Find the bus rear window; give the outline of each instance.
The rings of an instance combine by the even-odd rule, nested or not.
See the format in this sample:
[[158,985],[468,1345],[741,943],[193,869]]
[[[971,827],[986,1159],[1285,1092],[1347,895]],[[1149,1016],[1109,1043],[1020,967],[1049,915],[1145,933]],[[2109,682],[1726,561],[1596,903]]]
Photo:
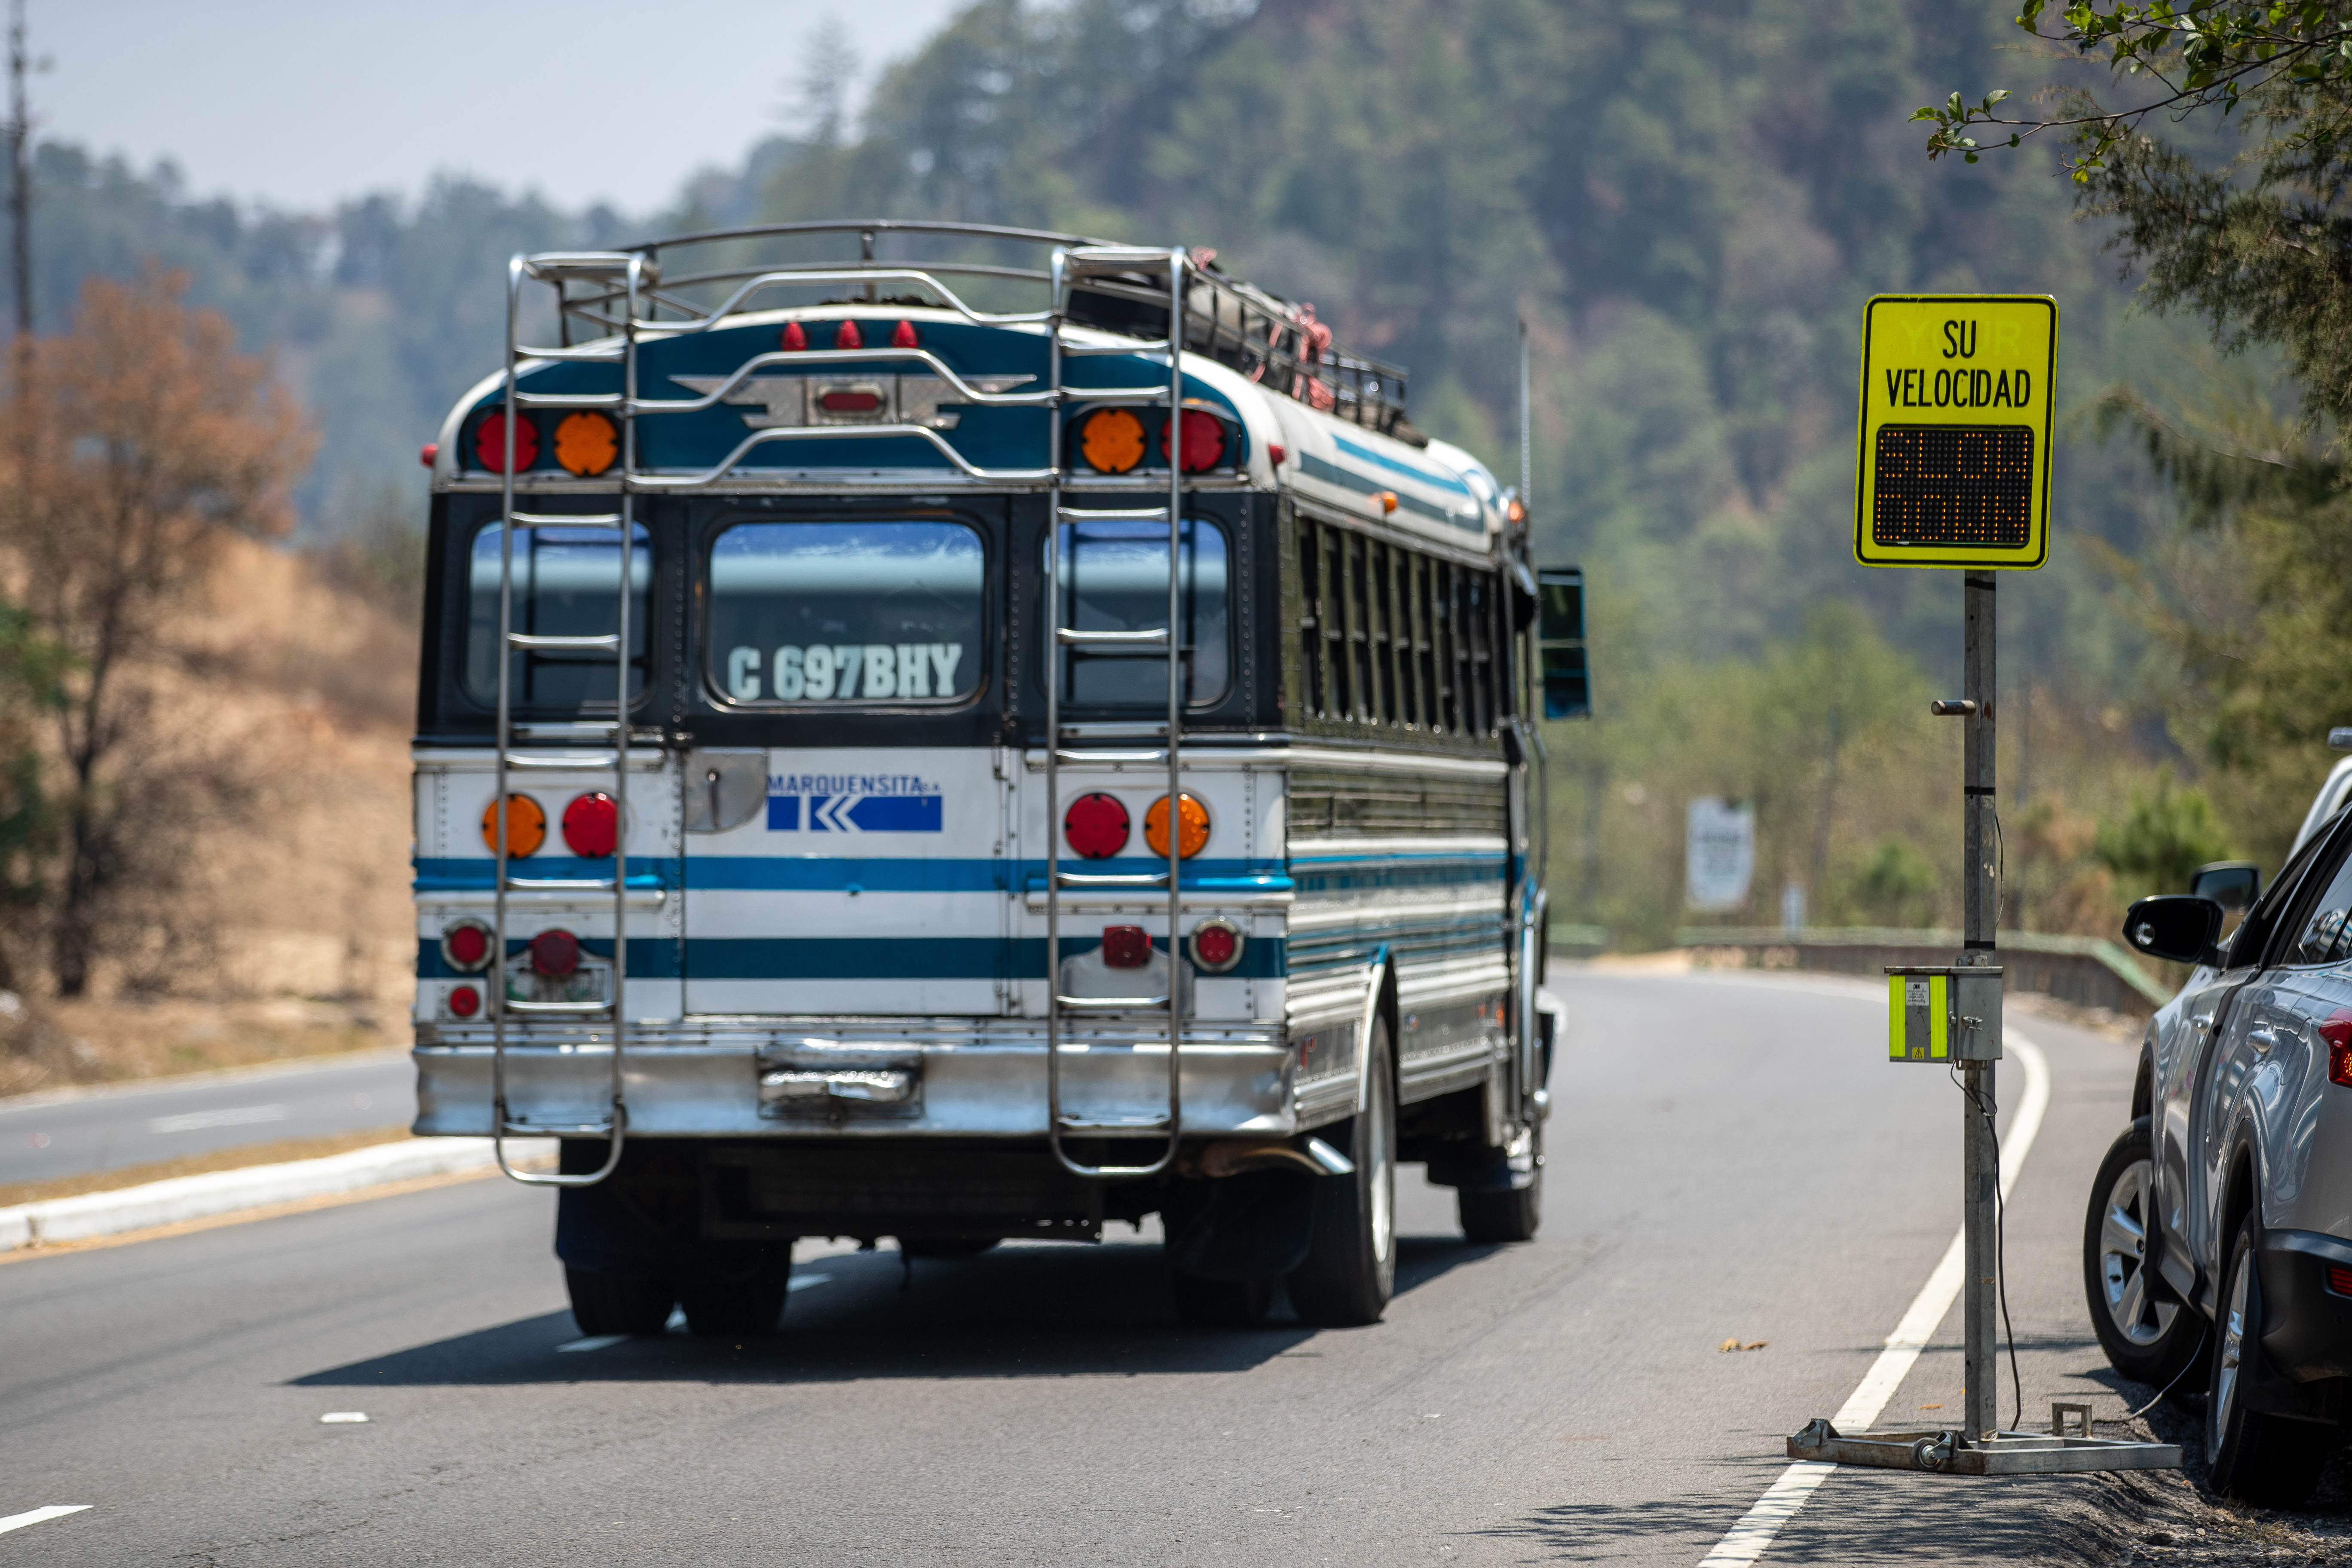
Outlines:
[[[610,636],[618,629],[619,538],[614,529],[551,527],[515,530],[512,568],[512,631],[538,636]],[[615,693],[614,660],[610,651],[519,650],[510,653],[510,700],[517,709],[613,711]],[[501,531],[495,520],[475,534],[470,552],[465,682],[467,696],[487,707],[497,702],[496,647],[499,640]],[[630,689],[632,701],[643,694],[647,676],[649,590],[654,566],[649,533],[643,524],[635,524],[632,554],[633,590],[630,615]]]
[[984,556],[979,533],[961,523],[922,521],[872,521],[850,522],[752,522],[729,526],[714,540],[709,555],[706,677],[712,690],[733,703],[905,702],[939,704],[966,700],[978,690],[983,675]]
[[[1064,605],[1060,624],[1083,631],[1141,631],[1166,627],[1168,621],[1169,531],[1163,522],[1088,519],[1062,528]],[[1184,663],[1186,704],[1203,707],[1223,698],[1229,682],[1227,544],[1223,530],[1213,521],[1188,519],[1181,526],[1179,552],[1181,619],[1179,647]],[[1073,647],[1066,650],[1063,688],[1066,701],[1076,706],[1164,707],[1169,694],[1165,655],[1148,647]]]

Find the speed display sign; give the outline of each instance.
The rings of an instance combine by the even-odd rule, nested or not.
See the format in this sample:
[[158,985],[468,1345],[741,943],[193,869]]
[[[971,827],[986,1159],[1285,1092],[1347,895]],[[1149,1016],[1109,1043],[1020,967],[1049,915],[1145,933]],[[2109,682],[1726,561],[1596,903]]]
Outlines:
[[1855,543],[1857,560],[1874,566],[2033,569],[2045,561],[2058,306],[2047,296],[1916,295],[1874,297],[1866,307],[1863,350]]

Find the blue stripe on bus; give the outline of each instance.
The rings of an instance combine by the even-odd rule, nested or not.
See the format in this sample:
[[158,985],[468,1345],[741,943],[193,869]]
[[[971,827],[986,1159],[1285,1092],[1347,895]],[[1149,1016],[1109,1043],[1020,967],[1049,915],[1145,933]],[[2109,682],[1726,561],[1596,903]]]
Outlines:
[[1432,471],[1370,448],[1344,437],[1334,435],[1333,441],[1338,450],[1429,485],[1475,500],[1475,494],[1467,483],[1453,474]]
[[[1046,944],[1044,939],[934,938],[688,938],[685,944],[687,977],[692,980],[980,979],[1043,979],[1046,970]],[[631,938],[628,950],[629,973],[638,979],[679,980],[678,942],[667,938]],[[1286,944],[1278,938],[1256,938],[1246,942],[1241,963],[1219,978],[1275,979],[1286,973]],[[424,981],[476,978],[448,965],[436,941],[419,939],[416,976]],[[1065,956],[1095,951],[1100,939],[1072,936],[1061,943]],[[582,950],[609,959],[613,947],[609,940],[582,939]],[[519,953],[524,943],[509,942],[509,951]]]

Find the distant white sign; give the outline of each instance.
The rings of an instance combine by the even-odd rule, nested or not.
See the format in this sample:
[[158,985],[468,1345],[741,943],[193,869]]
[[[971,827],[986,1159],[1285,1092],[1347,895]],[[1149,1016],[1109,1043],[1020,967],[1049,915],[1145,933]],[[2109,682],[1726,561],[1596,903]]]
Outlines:
[[1754,815],[1752,805],[1730,804],[1717,797],[1696,797],[1688,805],[1686,856],[1686,906],[1697,912],[1727,912],[1742,909],[1748,902],[1754,867]]

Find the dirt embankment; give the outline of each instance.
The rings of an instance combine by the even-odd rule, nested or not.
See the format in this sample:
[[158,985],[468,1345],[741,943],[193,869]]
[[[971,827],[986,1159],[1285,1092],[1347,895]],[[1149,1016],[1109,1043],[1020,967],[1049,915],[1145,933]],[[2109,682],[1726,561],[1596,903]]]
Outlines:
[[408,737],[413,724],[416,627],[397,595],[367,595],[330,582],[306,555],[241,541],[226,551],[206,595],[173,629],[170,652],[144,662],[138,673],[155,693],[156,752],[168,767],[203,768],[214,784],[204,809],[154,825],[177,841],[171,883],[138,930],[126,931],[87,995],[68,1000],[46,994],[37,926],[21,929],[15,945],[24,994],[0,993],[0,1095],[398,1043],[413,988]]

